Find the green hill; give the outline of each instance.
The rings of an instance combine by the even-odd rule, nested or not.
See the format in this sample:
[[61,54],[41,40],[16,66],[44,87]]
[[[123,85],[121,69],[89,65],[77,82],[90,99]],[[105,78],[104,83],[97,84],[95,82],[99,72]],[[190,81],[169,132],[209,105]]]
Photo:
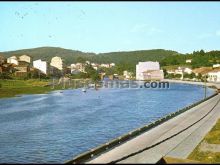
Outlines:
[[115,52],[105,53],[101,53],[94,57],[92,57],[95,61],[100,62],[113,62],[117,64],[119,63],[123,63],[136,64],[140,61],[159,61],[159,62],[165,58],[168,57],[179,54],[179,53],[174,51],[168,50],[158,49],[154,49],[152,50],[143,50],[133,51]]
[[84,52],[67,49],[65,49],[57,47],[40,47],[38,48],[26,49],[11,51],[5,52],[1,52],[2,55],[7,58],[13,55],[17,56],[25,54],[30,56],[33,57],[33,60],[41,59],[43,60],[47,60],[49,63],[51,59],[51,58],[55,56],[59,56],[63,58],[67,64],[69,64],[75,61],[79,57],[83,57],[87,58],[90,56],[94,55],[94,53],[84,53]]
[[38,47],[40,48],[25,49],[13,51],[4,52],[0,52],[5,58],[9,57],[13,55],[19,56],[20,55],[25,54],[29,55],[33,57],[33,60],[40,59],[50,61],[52,57],[57,56],[58,56],[62,57],[67,65],[77,62],[79,57],[81,57],[92,62],[103,63],[110,63],[112,62],[117,64],[122,63],[128,63],[132,65],[136,65],[139,61],[160,61],[167,57],[178,54],[180,53],[174,51],[161,49],[147,50],[131,51],[117,52],[103,53],[97,54],[88,52],[84,52],[56,47]]

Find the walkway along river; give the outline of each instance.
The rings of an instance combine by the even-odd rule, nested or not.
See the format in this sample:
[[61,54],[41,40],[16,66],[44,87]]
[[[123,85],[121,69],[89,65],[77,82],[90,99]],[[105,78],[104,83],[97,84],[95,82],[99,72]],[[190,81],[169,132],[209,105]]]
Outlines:
[[[170,157],[186,159],[193,150],[199,143],[208,132],[213,127],[220,116],[220,95],[217,94],[212,96],[208,99],[200,104],[175,117],[170,119],[154,128],[122,144],[117,146],[111,150],[104,152],[100,155],[94,156],[90,159],[84,160],[84,162],[88,161],[88,163],[158,163],[162,157],[166,156]],[[73,160],[77,162],[80,158]],[[69,163],[75,163],[70,161]]]

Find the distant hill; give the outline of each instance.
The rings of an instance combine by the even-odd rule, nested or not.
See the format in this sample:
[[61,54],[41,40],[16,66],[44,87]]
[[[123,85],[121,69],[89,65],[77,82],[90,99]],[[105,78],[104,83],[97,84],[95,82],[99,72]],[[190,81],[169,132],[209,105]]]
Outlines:
[[50,62],[52,57],[59,56],[63,58],[66,65],[70,65],[71,63],[75,63],[80,61],[79,57],[83,58],[92,62],[101,63],[116,63],[118,68],[122,74],[123,70],[135,71],[135,67],[138,62],[151,61],[158,61],[162,67],[167,66],[182,66],[186,65],[186,60],[187,59],[192,59],[192,63],[188,64],[187,65],[192,68],[205,67],[210,67],[214,64],[220,63],[220,50],[215,50],[206,52],[202,49],[198,51],[193,51],[193,53],[188,54],[181,54],[175,51],[170,50],[158,49],[147,50],[127,51],[118,52],[100,53],[98,54],[90,52],[84,52],[75,50],[67,49],[56,47],[38,47],[40,48],[25,49],[13,51],[4,52],[0,52],[0,56],[7,57],[14,55],[19,56],[25,54],[32,56],[34,60],[41,59]]
[[179,54],[178,52],[169,50],[158,49],[155,49],[151,50],[143,50],[133,51],[115,52],[105,53],[101,53],[96,56],[95,57],[95,61],[106,62],[123,63],[136,64],[141,61],[143,62],[146,61],[160,61],[167,57],[173,56]]
[[33,57],[33,60],[42,59],[42,60],[46,60],[49,62],[50,62],[52,57],[57,56],[59,56],[63,58],[67,64],[72,63],[72,61],[77,61],[75,60],[79,57],[83,57],[87,58],[92,55],[96,55],[93,53],[84,53],[84,52],[67,49],[65,49],[57,47],[38,47],[40,48],[25,49],[12,51],[4,52],[0,52],[3,56],[7,58],[13,55],[17,56],[25,54],[30,56]]
[[160,61],[167,57],[179,54],[179,53],[175,51],[159,49],[147,50],[130,51],[118,52],[103,53],[97,54],[88,52],[84,52],[56,47],[38,47],[40,48],[25,49],[13,51],[4,52],[0,52],[5,58],[9,57],[13,55],[19,56],[24,54],[29,55],[33,57],[33,60],[39,59],[46,60],[50,63],[51,58],[55,56],[59,56],[62,57],[67,65],[77,62],[78,57],[83,57],[83,58],[92,62],[103,63],[108,63],[113,62],[117,64],[122,63],[128,63],[132,65],[136,65],[139,61]]

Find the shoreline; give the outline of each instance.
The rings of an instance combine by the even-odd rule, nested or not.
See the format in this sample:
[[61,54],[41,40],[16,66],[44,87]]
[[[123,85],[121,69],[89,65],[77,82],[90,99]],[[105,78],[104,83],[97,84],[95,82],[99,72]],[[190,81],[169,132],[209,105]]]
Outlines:
[[[204,86],[205,84],[204,82],[189,81],[179,80],[165,79],[161,81],[163,81],[173,83],[180,83],[184,84],[199,85]],[[206,82],[206,84],[207,87],[215,87],[217,90],[220,89],[220,83],[216,83]]]
[[[61,90],[65,90],[69,88],[63,89],[62,87],[54,88],[54,89],[48,86],[27,86],[23,87],[17,86],[19,87],[5,88],[0,88],[0,91],[2,91],[2,94],[0,94],[0,99],[6,98],[21,97],[21,95],[30,94],[45,94],[54,91]],[[169,79],[165,79],[160,82],[167,82],[171,83],[184,84],[197,85],[204,86],[205,84],[204,82],[197,82],[191,81],[177,80]],[[220,91],[220,83],[216,83],[206,82],[206,84],[207,87],[217,89],[215,90]],[[18,82],[20,81],[15,81]]]
[[4,99],[16,97],[21,97],[22,95],[29,94],[44,94],[58,89],[52,89],[50,86],[44,86],[48,84],[48,82],[47,81],[43,81],[32,79],[29,80],[0,80],[0,84],[2,84],[2,86],[0,89],[0,99]]
[[[127,152],[127,149],[123,149],[124,146],[129,145],[129,148],[132,148],[130,144],[127,143],[132,143],[135,141],[135,144],[140,143],[135,140],[138,139],[143,136],[148,135],[151,131],[156,129],[160,129],[162,125],[166,125],[176,119],[186,115],[192,112],[190,110],[194,109],[195,111],[195,107],[200,107],[202,103],[203,104],[207,104],[210,100],[216,97],[219,97],[217,93],[215,93],[210,96],[206,98],[194,103],[189,106],[183,108],[167,115],[153,122],[143,126],[135,129],[125,134],[119,136],[105,143],[98,145],[98,146],[74,156],[71,160],[68,160],[63,163],[67,164],[86,163],[118,163],[124,163],[123,160],[117,159],[115,158],[119,156],[119,158],[123,157],[123,152]],[[128,161],[126,162],[125,160],[125,163],[132,163]],[[119,161],[113,162],[115,161],[113,160],[121,160]],[[114,152],[116,148],[116,155]],[[125,155],[129,155],[130,154],[126,153]],[[136,162],[131,162],[134,163],[138,163]],[[144,163],[142,162],[137,162],[140,163]],[[121,153],[122,155],[121,157],[120,155]],[[159,133],[161,132],[160,130]]]

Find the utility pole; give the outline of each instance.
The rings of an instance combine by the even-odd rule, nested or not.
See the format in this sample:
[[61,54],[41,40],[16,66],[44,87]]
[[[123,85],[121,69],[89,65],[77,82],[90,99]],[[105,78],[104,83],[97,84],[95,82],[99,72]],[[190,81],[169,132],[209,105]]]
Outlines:
[[38,70],[39,81],[40,79],[41,81],[40,74],[40,70]]
[[53,85],[52,89],[54,89],[54,76],[53,79]]
[[207,74],[205,74],[204,89],[205,91],[204,93],[205,97],[204,95],[205,99],[207,95],[207,88],[206,84],[207,78]]

